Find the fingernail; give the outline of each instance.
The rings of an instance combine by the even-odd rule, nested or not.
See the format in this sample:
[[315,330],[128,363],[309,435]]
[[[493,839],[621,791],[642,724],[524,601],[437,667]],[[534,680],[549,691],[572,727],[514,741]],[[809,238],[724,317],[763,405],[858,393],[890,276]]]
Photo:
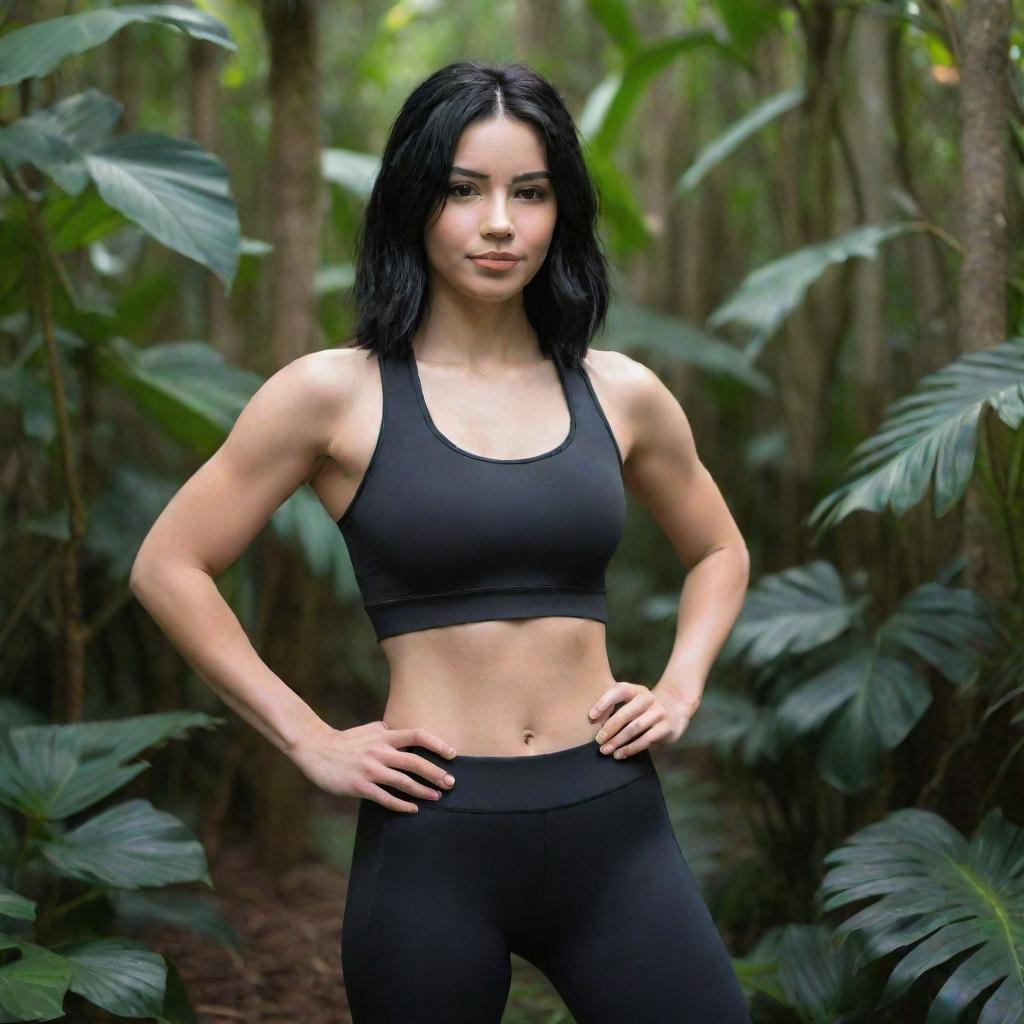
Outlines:
[[445,783],[450,786],[454,785],[455,781],[454,777],[449,774],[445,774],[444,779]]
[[613,756],[616,759],[620,759],[624,756],[624,752],[621,750],[616,750]]
[[447,755],[450,758],[454,757],[456,753],[455,749],[453,748],[448,748]]
[[599,742],[603,741],[606,737],[606,733],[602,731],[597,734],[596,739]]
[[439,791],[433,790],[432,791],[432,796],[435,800],[440,798],[441,794]]
[[612,749],[611,748],[610,746],[605,746],[601,748],[601,752],[605,754],[610,753],[608,752]]

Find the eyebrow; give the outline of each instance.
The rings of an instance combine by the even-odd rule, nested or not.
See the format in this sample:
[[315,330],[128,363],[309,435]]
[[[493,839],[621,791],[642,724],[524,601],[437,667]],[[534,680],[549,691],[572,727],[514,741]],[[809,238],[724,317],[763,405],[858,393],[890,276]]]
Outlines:
[[[551,178],[549,172],[541,170],[541,171],[526,172],[515,176],[511,179],[511,183],[540,178]],[[490,175],[482,172],[457,166],[453,166],[450,173],[460,173],[472,177],[484,179],[489,179]]]

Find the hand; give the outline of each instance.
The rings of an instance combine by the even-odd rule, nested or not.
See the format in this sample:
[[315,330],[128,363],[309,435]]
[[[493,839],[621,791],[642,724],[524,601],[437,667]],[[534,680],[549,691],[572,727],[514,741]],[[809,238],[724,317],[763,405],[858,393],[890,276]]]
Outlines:
[[395,811],[419,812],[417,804],[403,801],[385,791],[378,782],[427,799],[439,799],[440,792],[417,781],[405,772],[416,772],[444,791],[455,784],[445,782],[446,771],[422,756],[396,748],[407,746],[419,746],[432,750],[449,759],[455,756],[455,749],[432,733],[420,728],[391,729],[381,720],[345,730],[337,730],[319,721],[298,745],[292,759],[307,778],[319,787],[332,794],[367,798]]
[[590,719],[596,719],[609,707],[615,704],[622,705],[602,726],[595,739],[601,743],[601,751],[620,759],[648,748],[671,745],[682,735],[696,709],[696,703],[688,704],[668,691],[628,682],[621,681],[616,683],[602,695],[591,710]]

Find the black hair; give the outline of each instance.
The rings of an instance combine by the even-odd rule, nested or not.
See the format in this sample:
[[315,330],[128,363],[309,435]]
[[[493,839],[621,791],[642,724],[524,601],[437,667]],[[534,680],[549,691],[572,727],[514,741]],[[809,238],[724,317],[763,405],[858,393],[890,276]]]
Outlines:
[[458,139],[468,124],[500,114],[524,122],[537,132],[544,147],[557,203],[557,221],[545,260],[524,290],[524,310],[545,355],[576,366],[606,318],[610,293],[607,264],[596,230],[599,194],[584,161],[576,125],[556,88],[529,65],[463,61],[450,63],[431,74],[409,94],[391,127],[378,174],[356,236],[356,267],[353,294],[357,314],[354,347],[371,349],[379,355],[406,354],[427,306],[428,264],[423,239],[424,226],[440,203],[447,201],[447,185]]

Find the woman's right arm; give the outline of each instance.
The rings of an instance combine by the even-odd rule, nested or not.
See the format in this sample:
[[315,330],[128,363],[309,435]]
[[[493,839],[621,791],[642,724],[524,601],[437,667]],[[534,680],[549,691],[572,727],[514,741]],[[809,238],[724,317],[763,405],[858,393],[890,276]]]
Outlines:
[[197,674],[234,710],[319,784],[339,793],[370,796],[395,809],[416,809],[385,792],[374,782],[384,781],[423,796],[430,789],[396,769],[405,766],[439,782],[444,773],[422,757],[393,749],[395,744],[420,744],[444,752],[448,745],[424,730],[388,730],[382,722],[342,731],[332,729],[258,656],[242,626],[216,586],[213,579],[233,563],[266,524],[276,508],[315,473],[362,378],[350,360],[367,358],[362,350],[326,350],[297,358],[267,380],[244,407],[224,443],[180,488],[151,527],[132,565],[130,590]]
[[345,400],[345,374],[325,372],[331,351],[297,358],[267,380],[244,407],[224,443],[180,488],[153,524],[134,559],[129,588],[193,669],[225,702],[283,752],[291,756],[307,735],[325,725],[312,709],[263,662],[213,580],[239,557],[282,502],[311,476],[320,458],[326,453],[332,427]]

